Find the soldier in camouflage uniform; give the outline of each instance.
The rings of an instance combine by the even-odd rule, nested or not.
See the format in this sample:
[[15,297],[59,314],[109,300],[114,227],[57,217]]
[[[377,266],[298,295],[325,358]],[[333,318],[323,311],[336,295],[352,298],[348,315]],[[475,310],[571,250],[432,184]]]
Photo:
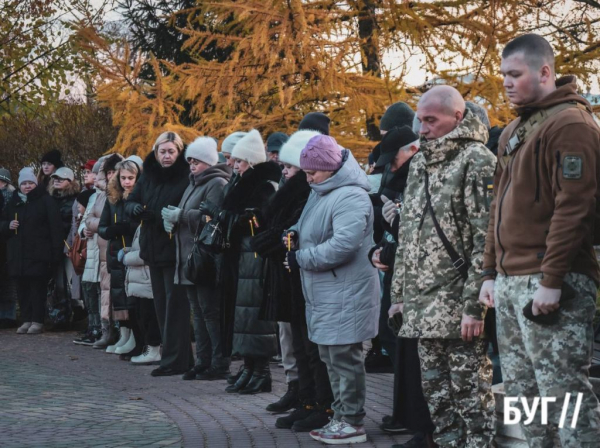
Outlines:
[[[438,86],[427,92],[418,103],[417,116],[422,123],[421,134],[425,140],[412,162],[403,205],[400,212],[400,232],[392,289],[392,306],[390,314],[402,309],[403,323],[399,337],[420,338],[419,347],[423,388],[436,430],[433,438],[440,447],[483,448],[492,444],[494,403],[491,387],[492,369],[486,354],[487,345],[483,337],[483,320],[487,308],[477,301],[481,281],[481,268],[489,208],[488,188],[495,164],[495,157],[484,145],[488,137],[487,129],[471,111],[465,111],[464,100],[456,90],[448,86]],[[430,212],[426,207],[425,176],[428,176],[432,208],[446,237],[461,257],[470,264],[466,281],[455,267],[437,232]]]
[[[504,130],[499,142],[499,161],[494,180],[496,195],[492,204],[484,258],[484,280],[480,297],[482,303],[496,307],[497,331],[505,389],[508,397],[527,398],[529,407],[537,396],[557,399],[548,406],[548,423],[542,422],[542,413],[538,407],[533,423],[521,426],[531,448],[553,448],[557,429],[563,448],[600,447],[600,407],[587,377],[592,355],[596,289],[600,280],[597,260],[593,248],[594,239],[599,237],[598,199],[600,195],[600,130],[593,120],[589,103],[578,94],[575,79],[569,76],[555,81],[553,51],[548,42],[540,36],[530,34],[518,37],[507,45],[503,52],[501,69],[507,94],[520,116]],[[524,316],[523,308],[531,305],[533,316],[552,315],[557,321],[544,324]],[[572,428],[578,395],[581,400],[576,426]],[[521,424],[525,418],[521,400],[515,406],[522,412]],[[563,408],[566,412],[562,429],[560,424]],[[568,406],[564,405],[568,394],[572,394]]]

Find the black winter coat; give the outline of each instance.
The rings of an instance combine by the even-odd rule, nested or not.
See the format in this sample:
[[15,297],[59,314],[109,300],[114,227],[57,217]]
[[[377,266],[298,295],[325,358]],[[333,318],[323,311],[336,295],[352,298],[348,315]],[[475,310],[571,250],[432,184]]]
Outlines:
[[412,158],[406,162],[395,172],[390,172],[390,164],[386,165],[383,172],[379,191],[375,194],[370,195],[374,209],[374,241],[379,241],[383,237],[383,233],[385,229],[385,222],[382,216],[382,208],[383,204],[381,200],[381,195],[385,195],[388,199],[392,200],[401,199],[405,188],[409,172],[409,169]]
[[245,209],[252,208],[257,209],[255,215],[260,226],[253,230],[255,234],[264,230],[266,222],[262,219],[268,203],[275,193],[281,174],[279,166],[274,162],[269,161],[257,165],[245,173],[229,190],[224,199],[219,217],[225,235],[229,243],[228,249],[224,251],[220,272],[222,329],[225,355],[234,352],[243,356],[258,357],[269,357],[277,354],[277,344],[276,323],[259,320],[259,312],[263,297],[262,283],[263,275],[263,258],[255,254],[250,245],[252,231],[249,222],[251,216]]
[[[16,190],[4,209],[0,223],[0,232],[7,241],[7,264],[9,275],[13,277],[48,277],[54,270],[53,264],[58,263],[62,256],[63,240],[63,232],[59,210],[55,202],[49,195],[43,186],[38,186],[27,195],[27,202],[23,203]],[[11,230],[9,226],[11,221],[15,219],[15,213],[19,222],[18,230]]]
[[143,172],[134,189],[128,197],[125,203],[125,210],[128,217],[140,224],[139,218],[132,218],[132,214],[136,205],[146,206],[146,213],[150,215],[145,217],[141,222],[140,241],[140,256],[149,267],[163,267],[176,266],[176,244],[174,238],[165,232],[161,215],[161,210],[169,205],[178,206],[183,194],[189,183],[189,166],[182,151],[174,164],[169,167],[163,168],[158,162],[153,151],[146,158],[143,165]]
[[105,203],[99,223],[98,232],[99,236],[107,241],[106,252],[107,269],[110,274],[110,294],[114,311],[133,309],[135,306],[135,298],[128,298],[125,291],[125,284],[126,268],[122,263],[118,261],[118,252],[125,247],[131,247],[134,235],[138,224],[128,219],[125,214],[125,204],[124,199],[111,182],[107,188],[107,200]]
[[299,269],[290,271],[283,266],[287,250],[282,243],[282,235],[285,230],[296,224],[303,210],[311,191],[304,171],[300,171],[282,185],[270,202],[265,214],[266,228],[251,241],[251,248],[264,258],[264,273],[263,300],[258,318],[281,322],[291,322],[293,318],[305,315],[304,300]]

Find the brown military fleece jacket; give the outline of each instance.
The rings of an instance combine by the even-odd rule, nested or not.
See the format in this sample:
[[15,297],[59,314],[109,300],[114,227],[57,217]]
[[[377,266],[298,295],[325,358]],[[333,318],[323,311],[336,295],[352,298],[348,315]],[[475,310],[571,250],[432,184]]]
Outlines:
[[494,179],[494,197],[491,207],[483,267],[484,273],[495,271],[506,276],[543,273],[542,286],[559,289],[565,275],[570,272],[585,274],[599,284],[600,272],[593,248],[594,221],[600,194],[600,129],[591,116],[591,105],[577,91],[575,78],[570,76],[558,80],[556,90],[538,102],[517,109],[519,117],[509,124],[500,137],[498,158],[503,157],[507,143],[522,120],[526,120],[533,112],[565,102],[581,103],[585,108],[574,107],[556,113],[543,122],[511,157],[504,170],[498,162]]

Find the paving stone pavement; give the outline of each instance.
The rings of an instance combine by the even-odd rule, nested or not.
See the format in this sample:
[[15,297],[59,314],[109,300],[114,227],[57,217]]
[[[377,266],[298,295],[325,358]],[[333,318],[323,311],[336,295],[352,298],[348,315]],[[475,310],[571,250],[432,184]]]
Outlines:
[[[284,370],[272,364],[273,392],[247,396],[225,393],[226,381],[184,381],[179,377],[150,377],[151,366],[134,366],[102,351],[71,343],[75,333],[45,333],[41,335],[16,335],[14,330],[0,330],[0,448],[173,447],[216,448],[325,447],[322,443],[312,440],[308,434],[276,429],[273,422],[280,416],[267,413],[264,408],[286,392]],[[407,441],[410,436],[391,436],[380,430],[378,425],[384,415],[389,414],[392,404],[393,379],[391,374],[367,374],[366,426],[369,442],[357,446],[390,448],[393,444]],[[237,371],[238,363],[231,367]]]

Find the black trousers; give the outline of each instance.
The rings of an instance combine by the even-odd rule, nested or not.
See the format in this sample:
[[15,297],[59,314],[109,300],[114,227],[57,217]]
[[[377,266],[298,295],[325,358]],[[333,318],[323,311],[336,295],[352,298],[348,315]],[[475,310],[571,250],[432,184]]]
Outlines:
[[150,299],[136,297],[136,310],[135,314],[137,318],[140,334],[140,341],[142,341],[143,345],[154,346],[152,347],[160,346],[161,342],[161,336],[154,303],[154,300]]
[[381,306],[379,320],[379,328],[378,337],[380,345],[385,349],[395,367],[396,364],[394,355],[396,351],[398,338],[396,336],[387,324],[388,320],[388,311],[391,306],[391,283],[392,277],[391,273],[387,272],[386,273],[383,279],[383,291],[381,299]]
[[168,267],[150,267],[151,280],[155,307],[162,340],[162,354],[160,368],[184,371],[189,370],[194,364],[190,334],[190,307],[184,287],[174,284],[175,266]]
[[34,322],[43,324],[44,321],[47,296],[48,280],[46,276],[41,277],[17,277],[17,295],[19,302],[22,322]]
[[396,342],[394,388],[393,417],[394,421],[413,431],[428,434],[433,433],[435,427],[431,419],[427,403],[423,393],[421,378],[420,360],[418,353],[418,339],[397,338]]
[[333,394],[329,380],[329,376],[326,365],[320,358],[318,345],[309,340],[307,326],[304,311],[296,316],[291,323],[293,343],[293,353],[296,359],[298,369],[299,391],[299,399],[304,402],[309,401],[315,401],[320,406],[330,408],[333,398]]

